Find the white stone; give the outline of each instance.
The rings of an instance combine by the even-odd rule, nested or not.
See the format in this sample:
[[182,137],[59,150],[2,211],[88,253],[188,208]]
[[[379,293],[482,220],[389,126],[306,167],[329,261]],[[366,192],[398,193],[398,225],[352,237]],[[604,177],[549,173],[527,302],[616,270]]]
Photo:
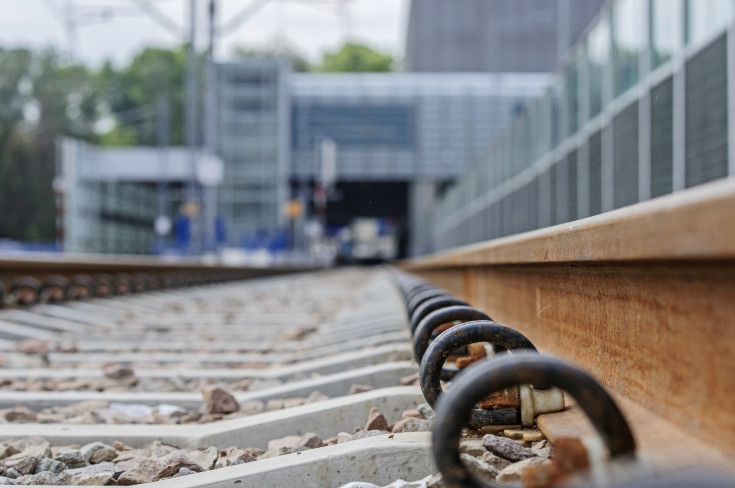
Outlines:
[[510,465],[500,471],[497,475],[496,480],[503,483],[517,482],[521,481],[522,473],[527,467],[537,465],[543,464],[550,461],[537,457],[532,457]]
[[346,443],[271,458],[200,473],[195,476],[187,476],[157,482],[156,488],[199,488],[203,486],[232,486],[235,481],[240,481],[239,486],[246,488],[269,486],[297,486],[301,488],[320,488],[328,486],[340,486],[358,480],[384,486],[398,479],[425,477],[437,472],[431,453],[430,433],[404,433],[391,436],[387,434]]

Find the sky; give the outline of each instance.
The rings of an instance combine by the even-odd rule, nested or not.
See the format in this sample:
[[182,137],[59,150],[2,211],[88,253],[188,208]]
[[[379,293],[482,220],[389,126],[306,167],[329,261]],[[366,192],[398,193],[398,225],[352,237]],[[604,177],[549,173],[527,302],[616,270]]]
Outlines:
[[[72,52],[74,60],[97,66],[108,60],[119,66],[124,65],[145,46],[173,46],[182,42],[188,31],[188,0],[0,0],[0,46],[42,48],[51,46],[63,52]],[[402,58],[409,0],[218,0],[220,23],[224,24],[250,3],[263,6],[235,31],[220,39],[216,55],[220,61],[231,56],[234,46],[258,47],[268,45],[276,39],[286,40],[311,61],[319,60],[323,52],[337,49],[346,39],[353,39]],[[179,35],[162,26],[141,10],[151,4],[180,29]],[[206,38],[207,0],[196,0],[198,4],[198,38],[202,43]],[[65,12],[71,12],[76,25],[74,41],[70,42],[65,27]],[[111,17],[99,14],[103,10],[113,13]]]

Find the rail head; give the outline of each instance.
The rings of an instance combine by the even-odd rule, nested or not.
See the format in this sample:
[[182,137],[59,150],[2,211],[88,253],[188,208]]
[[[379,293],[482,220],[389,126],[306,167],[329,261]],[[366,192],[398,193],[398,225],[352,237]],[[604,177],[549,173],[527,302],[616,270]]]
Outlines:
[[688,260],[735,260],[735,177],[700,186],[584,219],[547,228],[440,252],[429,256],[404,261],[398,265],[405,270],[418,272],[455,266],[497,265],[555,263],[559,264]]

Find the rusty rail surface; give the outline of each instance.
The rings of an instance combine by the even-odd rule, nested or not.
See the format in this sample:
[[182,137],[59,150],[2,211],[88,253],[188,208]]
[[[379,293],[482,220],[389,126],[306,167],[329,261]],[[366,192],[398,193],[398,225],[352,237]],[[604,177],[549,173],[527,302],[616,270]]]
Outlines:
[[[735,183],[732,179],[706,185],[575,222],[401,262],[399,267],[443,288],[528,337],[539,350],[569,360],[594,376],[620,403],[633,428],[643,451],[650,451],[655,464],[673,469],[703,464],[732,469],[731,457],[735,452],[735,246]],[[541,415],[539,424],[550,439],[586,430],[574,408],[563,413]]]

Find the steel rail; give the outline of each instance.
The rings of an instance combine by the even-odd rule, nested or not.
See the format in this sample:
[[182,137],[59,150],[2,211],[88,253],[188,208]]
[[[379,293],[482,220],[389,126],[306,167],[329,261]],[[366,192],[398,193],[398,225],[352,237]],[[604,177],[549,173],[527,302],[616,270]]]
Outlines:
[[300,266],[255,267],[241,266],[209,265],[192,262],[168,262],[148,257],[89,255],[54,255],[50,254],[34,256],[9,254],[0,256],[0,309],[5,305],[27,305],[31,303],[58,302],[88,298],[92,296],[110,296],[152,290],[273,276],[308,271],[315,268]]
[[[456,249],[399,263],[399,267],[453,294],[525,335],[543,352],[558,356],[584,368],[617,398],[636,411],[645,411],[631,420],[644,445],[672,453],[665,437],[655,430],[659,419],[710,453],[710,459],[730,459],[735,451],[735,328],[735,183],[731,178],[567,224]],[[540,425],[553,425],[553,413],[542,417]],[[662,460],[674,465],[675,458]]]

